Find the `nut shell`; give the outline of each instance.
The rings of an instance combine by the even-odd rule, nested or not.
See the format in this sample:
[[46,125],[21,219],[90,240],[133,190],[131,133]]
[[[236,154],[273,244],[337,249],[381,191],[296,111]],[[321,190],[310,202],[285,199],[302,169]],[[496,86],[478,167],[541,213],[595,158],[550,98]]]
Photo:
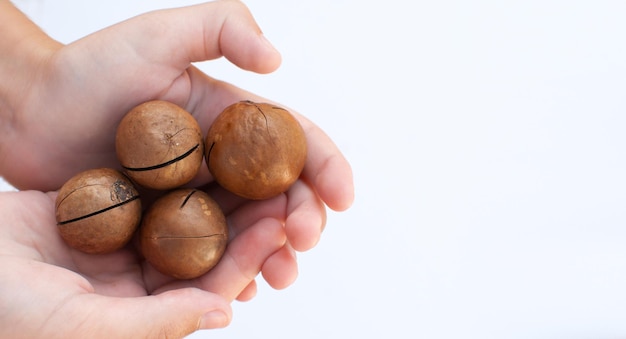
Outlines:
[[130,180],[120,172],[112,169],[102,168],[88,170],[75,175],[62,186],[58,193],[55,205],[58,229],[65,242],[71,247],[86,253],[95,254],[109,253],[123,247],[132,237],[141,219],[141,202],[137,191]]
[[217,264],[225,251],[228,240],[228,229],[225,217],[219,206],[209,195],[201,191],[193,189],[179,189],[168,193],[154,202],[144,215],[140,231],[140,246],[142,253],[148,262],[156,269],[162,273],[178,279],[191,279],[202,275],[207,272]]
[[116,148],[117,156],[126,174],[138,184],[145,187],[161,190],[176,188],[189,182],[195,177],[202,163],[204,150],[202,132],[199,125],[192,115],[180,107],[170,102],[156,100],[146,102],[137,106],[127,113],[118,126],[116,137]]
[[304,166],[307,154],[306,138],[300,123],[286,110],[271,104],[242,101],[227,107],[216,119],[208,131],[206,139],[206,157],[209,170],[217,182],[226,189],[245,198],[257,200],[270,198],[287,190],[298,178]]

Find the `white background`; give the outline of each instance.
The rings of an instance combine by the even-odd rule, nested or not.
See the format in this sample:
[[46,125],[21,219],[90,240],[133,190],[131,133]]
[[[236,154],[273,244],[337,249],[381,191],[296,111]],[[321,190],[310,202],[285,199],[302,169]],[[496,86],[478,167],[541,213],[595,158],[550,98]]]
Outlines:
[[[222,60],[200,65],[206,72],[294,108],[319,124],[338,144],[353,166],[356,186],[356,204],[346,213],[331,213],[320,245],[300,256],[300,276],[294,285],[283,291],[274,291],[261,281],[257,298],[247,303],[234,303],[234,320],[228,329],[195,333],[194,338],[626,338],[626,116],[626,3],[621,1],[399,1],[318,0],[314,1],[248,0],[248,5],[268,37],[283,54],[284,63],[277,73],[261,76],[239,70]],[[15,2],[53,37],[67,43],[103,27],[148,10],[190,4],[199,1],[117,1],[23,0]]]

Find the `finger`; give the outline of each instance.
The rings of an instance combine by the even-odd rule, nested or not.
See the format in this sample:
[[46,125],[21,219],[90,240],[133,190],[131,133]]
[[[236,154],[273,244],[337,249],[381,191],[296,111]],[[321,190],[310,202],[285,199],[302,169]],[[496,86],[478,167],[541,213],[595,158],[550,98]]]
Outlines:
[[200,285],[205,290],[220,294],[229,300],[235,299],[258,274],[267,259],[285,244],[286,238],[282,224],[275,219],[267,218],[261,220],[241,234],[230,243],[224,256],[217,266],[206,275],[201,278]]
[[323,203],[316,194],[314,190],[304,181],[298,180],[287,192],[288,199],[287,212],[287,217],[285,227],[288,240],[295,250],[302,252],[313,248],[318,242],[326,222],[326,211]]
[[74,300],[75,304],[70,303],[66,306],[85,309],[85,305],[90,305],[96,312],[77,313],[76,317],[85,317],[81,322],[74,320],[81,327],[75,330],[77,334],[82,333],[81,337],[97,338],[106,332],[106,337],[121,338],[162,338],[181,338],[201,329],[221,328],[227,326],[232,316],[232,311],[228,302],[220,296],[194,288],[185,288],[165,292],[161,294],[134,298],[115,298],[92,294],[84,295]]
[[[192,40],[186,45],[190,47],[189,55],[192,62],[213,59],[223,55],[236,65],[244,69],[261,73],[268,73],[277,69],[281,62],[281,57],[279,53],[265,37],[247,7],[241,1],[216,1],[216,2],[189,7],[179,17],[181,25],[190,20],[194,20],[194,14],[198,22],[202,24],[201,28],[204,38],[201,44],[194,44]],[[173,39],[180,38],[176,34]]]
[[[259,201],[249,201],[232,211],[228,211],[228,218],[231,229],[230,235],[233,239],[239,234],[245,231],[250,225],[254,225],[260,220],[267,218],[272,218],[284,222],[286,219],[286,208],[288,201],[286,194],[281,194],[272,198]],[[298,273],[296,255],[293,249],[286,243],[283,247],[267,258],[261,269],[264,278],[273,288],[280,289],[287,287],[296,279]]]
[[286,217],[287,196],[283,194],[265,200],[253,201],[248,201],[233,211],[225,210],[231,229],[231,237],[233,238],[250,226],[255,224],[258,221],[265,218],[272,218],[283,222]]
[[342,211],[348,209],[351,205],[354,199],[354,190],[352,170],[348,162],[334,143],[321,129],[303,116],[298,116],[307,136],[307,158],[304,169],[302,174],[314,187],[319,196],[326,204],[330,208],[337,211]]
[[[66,46],[56,59],[63,72],[58,81],[81,81],[77,84],[84,93],[94,93],[105,96],[101,100],[108,104],[110,112],[124,112],[141,102],[157,98],[168,100],[180,105],[187,101],[192,80],[186,71],[193,62],[215,59],[223,56],[241,68],[260,73],[267,73],[276,69],[282,61],[279,52],[267,42],[247,7],[237,0],[222,0],[186,7],[162,10],[146,13],[109,27]],[[95,82],[82,81],[84,74],[90,74],[90,79],[99,79]],[[81,104],[90,105],[87,96]],[[111,83],[120,85],[111,90]]]
[[[180,72],[194,62],[215,59],[223,56],[236,65],[244,69],[261,73],[267,73],[276,69],[281,61],[280,55],[264,36],[249,10],[241,1],[221,0],[186,7],[156,11],[133,18],[121,24],[120,29],[124,30],[127,43],[135,48],[138,56],[158,64],[177,65]],[[133,25],[131,30],[125,27]]]
[[257,285],[255,280],[252,280],[242,291],[236,298],[237,301],[243,302],[248,301],[252,299],[256,296],[257,290]]
[[268,258],[263,265],[262,272],[263,277],[272,288],[279,289],[283,289],[291,285],[296,279],[298,275],[298,268],[296,254],[290,244],[286,243],[283,247]]

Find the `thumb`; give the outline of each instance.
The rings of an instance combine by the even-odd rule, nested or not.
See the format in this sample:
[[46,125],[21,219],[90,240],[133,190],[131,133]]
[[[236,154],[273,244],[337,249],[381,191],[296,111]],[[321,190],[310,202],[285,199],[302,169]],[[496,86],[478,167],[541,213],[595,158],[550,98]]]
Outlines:
[[268,73],[274,71],[281,64],[281,57],[279,53],[264,36],[248,8],[242,2],[235,0],[221,0],[192,6],[154,11],[147,13],[110,27],[108,31],[113,39],[123,38],[128,46],[132,46],[137,56],[156,64],[175,66],[179,70],[186,69],[190,63],[215,59],[223,56],[240,68],[260,73]]
[[228,325],[232,316],[232,311],[228,302],[220,296],[194,288],[183,288],[185,289],[172,290],[156,295],[133,298],[114,298],[95,295],[90,295],[99,300],[98,314],[88,321],[84,323],[93,337],[94,334],[105,335],[110,338],[181,338],[201,329],[211,329],[224,327]]
[[[140,102],[162,96],[168,91],[178,92],[172,89],[178,86],[188,93],[191,82],[186,73],[192,63],[225,57],[240,68],[259,73],[268,73],[277,69],[281,62],[281,55],[265,38],[249,10],[244,4],[236,0],[219,0],[192,6],[154,11],[137,16],[94,33],[62,48],[55,61],[56,69],[62,70],[59,80],[65,90],[68,86],[76,86],[75,92],[89,94],[78,107],[100,109],[93,96],[97,96],[110,112],[125,112]],[[74,102],[80,102],[79,98],[73,97]],[[96,79],[96,81],[85,81],[85,79]]]

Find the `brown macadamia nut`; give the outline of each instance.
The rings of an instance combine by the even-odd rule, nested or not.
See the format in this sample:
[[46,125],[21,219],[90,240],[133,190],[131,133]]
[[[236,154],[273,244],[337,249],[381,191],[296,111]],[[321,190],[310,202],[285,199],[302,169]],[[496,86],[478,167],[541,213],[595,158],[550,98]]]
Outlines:
[[58,229],[65,242],[71,247],[90,254],[100,254],[112,252],[124,246],[131,238],[141,219],[141,202],[137,191],[130,180],[120,172],[112,169],[102,168],[88,170],[75,175],[62,186],[58,193],[55,204]]
[[307,154],[306,138],[303,129],[297,120],[286,110],[271,104],[243,101],[229,106],[217,117],[208,131],[206,139],[206,160],[209,170],[217,182],[226,189],[242,197],[256,200],[269,198],[284,192],[298,179],[304,166]]
[[175,188],[187,183],[195,177],[202,163],[204,150],[202,132],[197,122],[192,115],[177,105],[164,101],[156,100],[141,104],[129,111],[119,124],[116,136],[116,148],[117,156],[126,174],[139,185],[149,188],[163,190]]
[[139,239],[141,252],[145,258],[154,268],[162,273],[178,279],[190,279],[198,277],[212,269],[219,261],[225,251],[228,240],[228,229],[225,217],[219,206],[208,194],[199,190],[182,188],[172,191],[161,197],[148,208],[141,223]]

